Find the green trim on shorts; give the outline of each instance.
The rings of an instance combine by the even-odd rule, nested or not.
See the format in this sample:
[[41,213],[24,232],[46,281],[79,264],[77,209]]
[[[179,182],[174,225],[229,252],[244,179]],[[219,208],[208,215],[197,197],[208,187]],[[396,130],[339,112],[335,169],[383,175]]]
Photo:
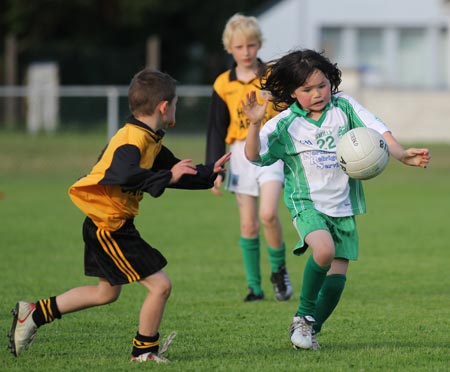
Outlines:
[[332,236],[335,246],[335,258],[342,258],[350,260],[357,260],[359,253],[359,241],[356,223],[355,216],[341,217],[332,217],[322,213],[314,209],[308,209],[301,212],[293,219],[293,223],[299,235],[300,239],[297,244],[293,249],[293,253],[300,256],[305,253],[308,247],[304,239],[310,232],[318,230],[327,230]]

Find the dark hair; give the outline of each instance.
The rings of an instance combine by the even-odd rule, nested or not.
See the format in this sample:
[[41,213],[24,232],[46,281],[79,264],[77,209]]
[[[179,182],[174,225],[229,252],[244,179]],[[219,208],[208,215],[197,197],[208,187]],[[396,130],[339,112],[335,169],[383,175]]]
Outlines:
[[160,102],[165,101],[171,102],[176,95],[176,80],[167,74],[150,68],[145,68],[136,74],[131,81],[129,88],[128,94],[129,108],[133,115],[152,115]]
[[281,58],[268,63],[268,75],[261,78],[261,89],[270,91],[275,108],[279,111],[284,110],[297,100],[290,96],[296,89],[304,84],[308,78],[316,69],[321,71],[331,83],[331,92],[335,93],[339,92],[338,88],[341,82],[341,71],[337,68],[337,64],[330,63],[330,60],[321,53],[309,49],[305,49],[290,52]]

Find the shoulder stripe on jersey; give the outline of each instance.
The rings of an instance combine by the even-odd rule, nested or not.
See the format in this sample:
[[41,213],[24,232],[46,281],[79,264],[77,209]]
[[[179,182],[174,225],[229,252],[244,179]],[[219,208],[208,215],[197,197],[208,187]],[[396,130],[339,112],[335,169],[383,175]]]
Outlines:
[[357,113],[354,108],[354,107],[351,102],[347,99],[343,97],[333,97],[332,100],[333,104],[337,107],[344,112],[349,120],[349,129],[352,129],[358,127],[364,127],[366,126]]

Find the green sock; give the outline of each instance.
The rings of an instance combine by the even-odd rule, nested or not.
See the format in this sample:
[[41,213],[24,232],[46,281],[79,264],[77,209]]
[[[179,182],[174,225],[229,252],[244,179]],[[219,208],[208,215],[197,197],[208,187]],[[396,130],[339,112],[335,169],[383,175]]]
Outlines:
[[300,301],[297,313],[298,316],[313,315],[315,314],[315,307],[318,295],[326,276],[327,271],[329,270],[330,266],[324,267],[319,266],[314,260],[312,254],[311,254],[306,263],[304,270],[302,286],[300,296]]
[[272,248],[268,244],[266,248],[269,255],[269,259],[271,267],[271,271],[274,273],[278,272],[279,268],[282,267],[286,266],[286,254],[285,243],[283,243],[282,246],[276,249]]
[[332,313],[336,307],[338,303],[345,286],[346,276],[342,274],[331,274],[326,277],[318,296],[314,318],[315,318],[316,322],[313,327],[314,331],[319,334],[323,324],[328,318]]
[[263,294],[261,286],[260,261],[260,244],[259,237],[251,238],[247,238],[241,237],[239,241],[239,245],[241,246],[243,257],[247,283],[249,287],[253,289],[253,293],[257,295]]

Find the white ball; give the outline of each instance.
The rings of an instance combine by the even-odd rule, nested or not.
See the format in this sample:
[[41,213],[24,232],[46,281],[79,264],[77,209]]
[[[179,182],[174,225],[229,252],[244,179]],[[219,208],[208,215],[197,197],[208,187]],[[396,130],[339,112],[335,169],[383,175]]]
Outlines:
[[389,158],[388,146],[383,136],[373,129],[362,127],[358,127],[347,132],[342,136],[337,146],[336,151],[337,159],[342,170],[350,177],[355,179],[364,180],[370,179],[380,174],[387,166]]

